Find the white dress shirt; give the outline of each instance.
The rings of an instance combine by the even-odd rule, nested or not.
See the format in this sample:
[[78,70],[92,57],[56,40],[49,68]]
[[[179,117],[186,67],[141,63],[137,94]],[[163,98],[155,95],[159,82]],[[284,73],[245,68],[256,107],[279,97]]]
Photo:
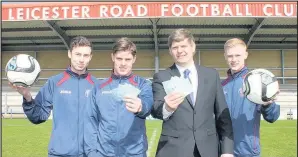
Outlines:
[[[175,64],[180,73],[181,76],[184,76],[184,71],[187,69],[191,70],[190,71],[189,77],[192,84],[193,91],[194,92],[190,94],[193,94],[194,102],[196,99],[198,84],[198,79],[197,70],[195,64],[190,65],[192,66],[186,67],[182,67],[176,64]],[[167,109],[166,111],[165,105],[166,105],[164,102],[163,107],[163,119],[165,120],[169,118],[173,113],[175,111],[169,112]],[[195,105],[194,103],[193,105]]]

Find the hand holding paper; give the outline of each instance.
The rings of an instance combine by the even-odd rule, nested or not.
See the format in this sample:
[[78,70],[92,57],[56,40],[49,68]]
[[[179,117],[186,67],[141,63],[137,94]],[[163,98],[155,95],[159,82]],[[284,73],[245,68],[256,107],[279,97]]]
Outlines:
[[125,106],[126,104],[126,109],[131,112],[133,113],[137,113],[142,111],[142,103],[140,98],[132,96],[124,96],[123,101],[127,102],[126,103]]
[[121,84],[117,87],[119,88],[114,89],[113,93],[114,92],[116,96],[117,97],[121,100],[123,100],[124,96],[137,97],[141,91],[137,88],[134,86],[130,84],[124,83],[126,84]]
[[168,110],[170,112],[175,111],[179,105],[183,102],[184,98],[189,94],[192,93],[192,85],[189,80],[182,77],[173,76],[175,77],[171,77],[171,79],[167,81],[162,82],[163,85],[166,93],[167,94],[164,98],[165,100],[166,110]]
[[180,77],[175,76],[173,77],[171,77],[171,79],[167,81],[162,82],[163,85],[166,93],[167,95],[175,91],[176,92],[180,92],[184,94],[184,96],[186,96],[192,92],[192,86],[189,80],[182,77],[178,78]]
[[176,110],[178,106],[182,103],[185,97],[184,94],[183,94],[180,92],[173,92],[164,97],[165,101],[165,105],[167,106],[165,106],[167,111],[172,112]]

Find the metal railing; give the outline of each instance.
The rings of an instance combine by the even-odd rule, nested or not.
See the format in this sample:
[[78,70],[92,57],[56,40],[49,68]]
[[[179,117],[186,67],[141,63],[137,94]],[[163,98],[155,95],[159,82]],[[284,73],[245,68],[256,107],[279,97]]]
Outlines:
[[[282,70],[282,69],[281,67],[267,67],[269,68],[263,67],[250,67],[247,69],[251,70],[261,68],[269,70]],[[88,71],[110,71],[113,69],[111,68],[88,68]],[[133,71],[155,71],[155,68],[133,68]],[[41,71],[63,71],[66,69],[60,68],[44,68],[46,69],[41,69]],[[285,70],[297,70],[297,67],[286,67],[282,68]],[[228,68],[222,68],[212,67],[210,68],[214,68],[214,69],[222,71],[223,70],[228,70]],[[164,70],[167,68],[159,68],[159,70]],[[2,71],[5,71],[5,69],[2,69]]]
[[[285,80],[297,80],[297,77],[293,77],[285,76],[284,77],[278,76],[280,77],[276,77],[281,83],[282,84],[286,84]],[[40,77],[34,85],[36,87],[41,87],[46,80],[49,78],[47,77]],[[134,68],[133,71],[150,71],[154,72],[156,70],[153,68]],[[92,71],[110,71],[113,69],[109,68],[99,68],[97,69],[88,69],[88,72],[89,70],[92,74]],[[66,69],[42,69],[42,71],[63,71]],[[280,68],[276,67],[273,67],[269,68],[265,68],[268,70],[283,70]],[[297,68],[295,67],[286,67],[283,69],[288,70],[297,70]],[[213,68],[219,71],[226,71],[229,69],[227,68]],[[106,79],[106,77],[97,77],[97,79],[101,80]],[[256,69],[259,67],[255,67],[253,68],[248,68],[251,70]],[[226,79],[226,77],[220,77],[221,81],[222,80]],[[154,78],[150,77],[145,78],[148,79],[152,81],[152,79]],[[159,68],[160,71],[167,69],[165,68]],[[2,80],[6,80],[7,82],[7,78],[5,77],[2,78]],[[3,84],[2,87],[7,86],[9,85]]]
[[[11,103],[13,102],[8,102],[9,100],[8,96],[9,97],[23,97],[19,94],[13,93],[14,94],[9,93],[11,94],[6,93],[2,93],[2,118],[4,118],[4,115],[9,115],[10,119],[12,119],[14,114],[20,114],[24,116],[22,117],[26,117],[25,113],[22,111],[23,112],[18,112],[12,109],[13,108],[17,109],[19,111],[23,110],[22,105],[22,101],[21,99],[19,103],[17,100],[13,100],[17,102],[15,102]],[[37,94],[33,94],[32,97],[35,97],[36,95]],[[4,106],[4,110],[3,108]]]
[[[13,108],[19,108],[16,110],[21,111],[22,109],[22,98],[18,103],[18,100],[13,98],[14,102],[10,101],[9,97],[22,97],[20,94],[16,93],[9,92],[9,94],[7,93],[2,93],[2,119],[4,114],[12,119],[14,114],[23,114],[24,116],[22,117],[27,117],[25,116],[24,112],[17,112],[12,109]],[[284,105],[281,105],[281,108],[283,111],[284,112],[280,114],[288,114],[280,118],[283,119],[293,119],[293,110],[297,110],[297,99],[292,100],[283,98],[285,99],[276,100],[279,103]],[[281,93],[281,96],[284,96],[297,97],[297,90],[296,88],[295,92],[289,92]],[[150,116],[146,118],[151,120],[153,119],[155,119]],[[32,93],[32,94],[33,99],[36,95],[36,93]],[[286,117],[291,117],[289,118],[284,118]]]
[[[297,80],[297,77],[275,77],[278,79],[286,79],[293,80]],[[106,79],[107,78],[100,77],[96,78],[100,80]],[[49,78],[38,78],[38,80],[46,80]],[[147,77],[146,79],[152,80],[154,78],[152,77]],[[226,77],[220,77],[221,81],[222,80],[226,79]],[[7,80],[7,78],[0,78],[3,80]]]

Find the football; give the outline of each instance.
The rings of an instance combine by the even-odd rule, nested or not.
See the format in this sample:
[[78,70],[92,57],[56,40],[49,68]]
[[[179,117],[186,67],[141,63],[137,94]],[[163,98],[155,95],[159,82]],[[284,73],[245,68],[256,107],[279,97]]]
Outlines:
[[245,76],[243,84],[243,92],[246,97],[251,101],[257,104],[263,104],[274,99],[277,95],[279,92],[279,84],[277,79],[274,74],[269,71],[265,69],[256,69],[251,71]]
[[8,62],[5,69],[7,78],[9,82],[18,86],[29,87],[27,86],[32,86],[37,80],[41,71],[40,66],[37,60],[33,57],[29,55],[25,54],[19,54],[17,55],[12,57]]

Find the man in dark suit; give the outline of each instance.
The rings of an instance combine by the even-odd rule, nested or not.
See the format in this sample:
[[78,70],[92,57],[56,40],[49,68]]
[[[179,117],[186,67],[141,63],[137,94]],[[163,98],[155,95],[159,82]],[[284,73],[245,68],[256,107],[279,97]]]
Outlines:
[[[162,131],[157,150],[156,157],[233,157],[233,138],[232,125],[230,115],[222,88],[218,72],[214,69],[204,67],[199,65],[195,65],[193,58],[196,48],[194,37],[188,30],[182,29],[177,29],[168,38],[169,51],[175,63],[164,71],[155,74],[153,80],[153,85],[154,105],[152,111],[152,117],[163,120]],[[170,93],[167,95],[163,86],[162,82],[169,80],[174,76],[182,76],[190,81],[193,87],[192,92],[186,96],[177,91]]]

